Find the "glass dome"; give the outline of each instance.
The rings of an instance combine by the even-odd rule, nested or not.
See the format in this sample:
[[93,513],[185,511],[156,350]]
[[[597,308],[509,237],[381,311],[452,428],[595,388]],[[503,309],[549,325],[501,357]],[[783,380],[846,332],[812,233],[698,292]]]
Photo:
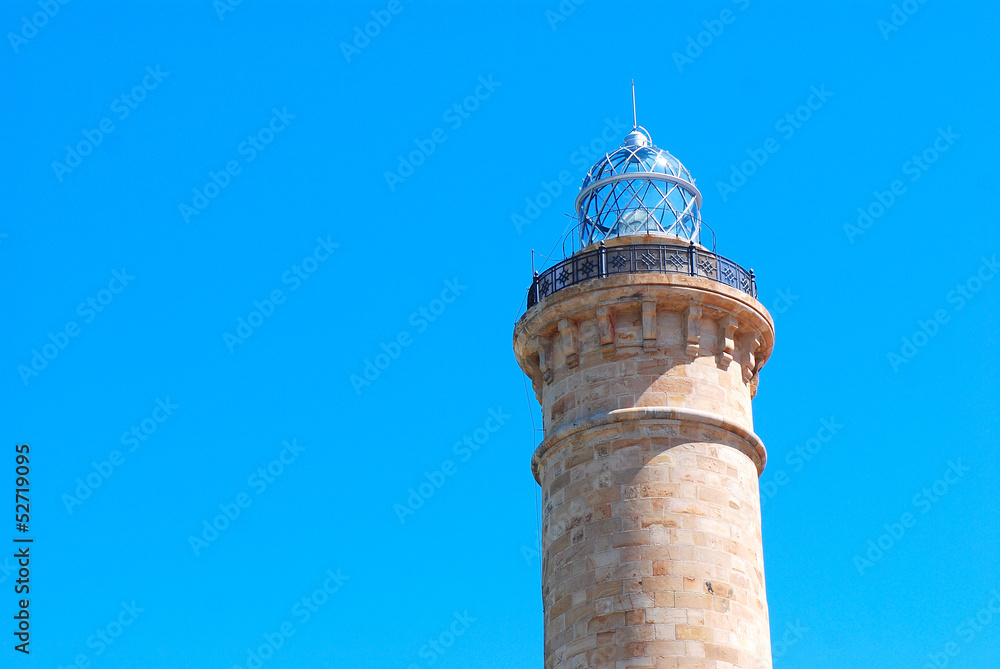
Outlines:
[[670,235],[698,244],[701,224],[699,211],[702,198],[688,170],[668,152],[653,145],[649,134],[643,127],[635,127],[626,137],[618,149],[606,155],[591,168],[584,180],[574,206],[581,223],[581,242],[585,246],[607,238],[622,235],[647,234]]

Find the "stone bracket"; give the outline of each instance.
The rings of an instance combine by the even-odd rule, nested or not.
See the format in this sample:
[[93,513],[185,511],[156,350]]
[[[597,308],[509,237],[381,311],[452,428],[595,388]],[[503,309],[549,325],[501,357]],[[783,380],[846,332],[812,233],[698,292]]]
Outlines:
[[697,357],[700,352],[700,335],[698,323],[698,319],[702,316],[702,308],[699,306],[688,306],[684,313],[684,324],[685,352],[688,356]]
[[642,322],[643,344],[644,350],[652,350],[656,348],[657,333],[656,330],[656,301],[642,301]]
[[577,343],[578,339],[576,323],[568,319],[561,319],[558,323],[558,328],[561,338],[561,346],[567,367],[574,368],[578,366],[579,362],[579,356],[577,348]]
[[553,377],[553,371],[550,366],[550,357],[546,349],[544,341],[540,337],[536,337],[533,341],[532,345],[532,349],[537,353],[539,362],[539,369],[541,373],[543,381],[547,384],[551,384]]
[[604,306],[596,309],[602,356],[609,357],[615,353],[615,337],[613,311],[609,308]]
[[738,321],[733,317],[728,315],[719,320],[719,351],[718,364],[723,369],[728,369],[734,358],[735,348],[735,333],[738,326]]
[[756,335],[752,335],[748,340],[748,363],[742,367],[742,374],[744,383],[749,383],[756,373],[756,351],[760,348],[761,344],[760,338]]

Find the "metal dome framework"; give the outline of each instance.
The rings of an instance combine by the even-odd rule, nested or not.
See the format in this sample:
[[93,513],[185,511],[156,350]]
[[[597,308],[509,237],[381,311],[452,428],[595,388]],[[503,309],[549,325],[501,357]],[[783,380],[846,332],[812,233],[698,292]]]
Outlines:
[[687,169],[671,154],[653,145],[649,132],[637,125],[627,136],[618,149],[606,155],[591,168],[584,180],[574,208],[580,221],[580,237],[583,247],[618,235],[650,234],[672,235],[689,242],[699,243],[701,225],[700,212],[702,197]]

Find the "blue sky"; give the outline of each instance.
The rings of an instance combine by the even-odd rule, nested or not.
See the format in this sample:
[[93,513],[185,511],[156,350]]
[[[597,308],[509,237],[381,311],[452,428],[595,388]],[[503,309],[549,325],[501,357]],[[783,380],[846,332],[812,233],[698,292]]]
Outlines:
[[[281,641],[266,667],[538,667],[542,636],[534,483],[528,468],[539,416],[511,352],[511,330],[530,280],[530,251],[554,248],[590,158],[615,147],[631,123],[630,78],[636,81],[639,122],[697,177],[719,252],[756,271],[760,298],[776,318],[777,344],[754,404],[756,429],[769,450],[762,526],[775,667],[926,666],[949,648],[948,667],[1000,665],[1000,623],[990,609],[1000,587],[997,433],[998,323],[997,232],[998,9],[988,2],[891,3],[635,2],[241,2],[13,2],[0,9],[4,118],[0,263],[4,343],[0,351],[4,484],[13,488],[14,442],[31,446],[31,658],[16,652],[4,627],[3,666],[247,667],[248,650]],[[0,608],[12,629],[13,577],[3,567]],[[407,500],[425,482],[430,498]]]

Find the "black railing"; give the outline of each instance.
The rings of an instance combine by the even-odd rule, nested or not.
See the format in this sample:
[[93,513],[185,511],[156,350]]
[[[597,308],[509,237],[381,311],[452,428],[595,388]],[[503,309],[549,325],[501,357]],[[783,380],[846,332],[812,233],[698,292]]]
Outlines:
[[534,276],[527,298],[527,308],[531,307],[554,292],[590,279],[607,277],[620,274],[657,273],[673,273],[708,278],[740,290],[756,298],[757,290],[753,272],[744,269],[729,259],[693,245],[688,246],[657,244],[643,244],[606,247],[602,242],[598,249],[575,255]]

